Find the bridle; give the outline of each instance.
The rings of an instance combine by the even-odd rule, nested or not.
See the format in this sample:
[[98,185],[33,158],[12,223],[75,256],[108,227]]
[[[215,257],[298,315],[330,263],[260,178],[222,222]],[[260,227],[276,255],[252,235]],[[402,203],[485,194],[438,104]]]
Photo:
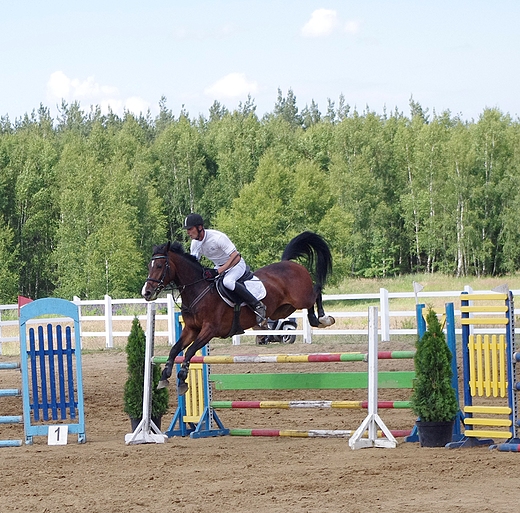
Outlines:
[[[165,280],[170,271],[170,267],[169,260],[167,255],[160,255],[154,255],[151,260],[152,262],[156,260],[163,259],[165,260],[165,265],[161,274],[160,279],[156,279],[147,277],[146,282],[150,282],[158,284],[153,291],[154,295],[158,295],[166,287]],[[211,287],[209,285],[191,303],[187,309],[192,309],[209,291]],[[181,295],[186,287],[193,285],[205,280],[203,278],[177,288]]]
[[165,260],[165,265],[159,280],[153,278],[147,277],[146,282],[150,282],[159,284],[154,288],[154,295],[160,293],[165,287],[165,279],[170,270],[169,259],[168,261],[167,255],[154,255],[151,260],[152,262],[156,260],[163,259]]

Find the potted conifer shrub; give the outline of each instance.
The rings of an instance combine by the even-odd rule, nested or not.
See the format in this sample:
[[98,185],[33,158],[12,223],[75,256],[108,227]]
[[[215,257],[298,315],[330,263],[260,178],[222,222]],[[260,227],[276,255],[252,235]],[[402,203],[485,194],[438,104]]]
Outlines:
[[452,440],[454,423],[458,412],[458,401],[451,383],[452,374],[451,361],[452,356],[440,323],[434,310],[430,307],[426,316],[427,330],[416,344],[416,353],[414,357],[415,371],[414,388],[411,400],[412,411],[420,418],[416,423],[419,437],[420,445],[424,447],[443,447]]
[[[127,370],[128,374],[124,389],[124,411],[129,415],[132,426],[132,433],[142,419],[143,406],[144,372],[146,344],[146,336],[144,331],[141,326],[136,316],[133,321],[131,331],[127,341],[126,349],[127,357]],[[154,365],[152,372],[152,395],[151,416],[154,423],[160,428],[161,418],[168,410],[169,402],[168,388],[157,389],[157,385],[160,379],[161,372],[159,366]]]

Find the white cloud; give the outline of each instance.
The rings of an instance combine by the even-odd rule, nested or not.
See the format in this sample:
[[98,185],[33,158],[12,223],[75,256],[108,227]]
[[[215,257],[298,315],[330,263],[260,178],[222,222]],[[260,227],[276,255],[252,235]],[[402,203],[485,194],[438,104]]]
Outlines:
[[139,113],[145,114],[150,107],[149,103],[139,97],[134,96],[126,99],[125,102],[125,109],[128,111],[138,115]]
[[72,79],[68,77],[61,71],[57,71],[52,73],[47,83],[47,93],[48,99],[52,102],[60,102],[64,100],[68,102],[79,101],[82,107],[86,109],[92,105],[99,105],[103,113],[107,113],[110,109],[115,113],[121,115],[125,109],[137,115],[146,113],[149,107],[149,103],[138,97],[130,97],[123,100],[117,87],[99,84],[92,76],[85,80],[81,80],[76,78]]
[[219,99],[236,98],[244,97],[250,94],[256,93],[258,89],[258,84],[254,81],[248,81],[243,73],[230,73],[216,82],[212,85],[204,90],[204,93],[209,96]]
[[57,98],[68,98],[70,91],[70,79],[68,79],[62,71],[58,71],[51,74],[50,78],[47,84],[47,89],[48,95]]
[[329,35],[338,27],[339,23],[336,10],[318,9],[313,12],[310,19],[303,27],[301,31],[304,37],[320,37]]
[[122,114],[124,110],[124,105],[122,100],[113,98],[107,98],[95,103],[99,105],[102,113],[107,114],[110,110],[116,114]]

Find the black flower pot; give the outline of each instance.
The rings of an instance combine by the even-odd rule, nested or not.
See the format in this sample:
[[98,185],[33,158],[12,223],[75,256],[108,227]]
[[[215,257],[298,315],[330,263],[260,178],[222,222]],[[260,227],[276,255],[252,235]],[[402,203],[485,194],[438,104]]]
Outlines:
[[[141,422],[142,418],[134,418],[130,417],[131,425],[131,429],[132,433],[133,433],[139,424]],[[151,419],[157,427],[160,431],[161,429],[161,418],[163,417],[153,417],[152,415]]]
[[416,421],[418,431],[420,446],[423,447],[443,447],[447,444],[452,441],[454,422],[456,421],[452,420],[453,421],[432,422]]

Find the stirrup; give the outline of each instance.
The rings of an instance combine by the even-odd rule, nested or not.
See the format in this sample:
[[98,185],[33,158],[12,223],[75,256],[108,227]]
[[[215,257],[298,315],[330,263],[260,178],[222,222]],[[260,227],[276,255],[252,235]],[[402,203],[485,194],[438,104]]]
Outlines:
[[259,326],[263,328],[267,328],[266,307],[262,302],[260,302],[255,306],[254,311],[256,315],[256,321]]

